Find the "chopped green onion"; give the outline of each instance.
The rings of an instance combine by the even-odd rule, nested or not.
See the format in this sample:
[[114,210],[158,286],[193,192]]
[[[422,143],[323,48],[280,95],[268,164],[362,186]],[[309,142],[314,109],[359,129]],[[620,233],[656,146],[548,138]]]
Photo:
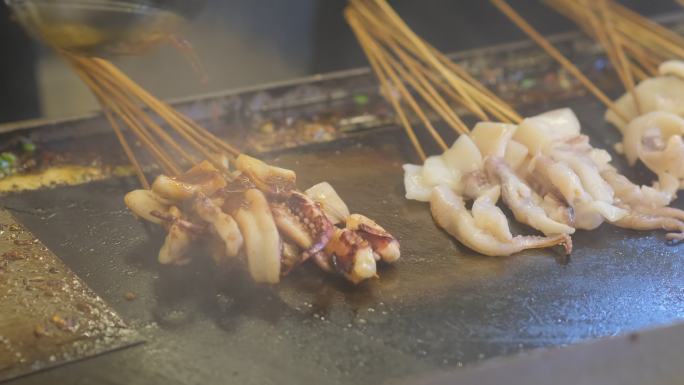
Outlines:
[[4,160],[9,163],[10,167],[11,166],[15,164],[17,159],[15,155],[13,153],[7,152],[2,152],[4,153],[0,153],[0,159]]
[[369,100],[369,98],[367,95],[363,94],[358,94],[353,97],[354,102],[358,105],[362,106],[367,104]]
[[24,152],[32,153],[33,152],[36,150],[36,146],[34,143],[26,141],[27,142],[22,142],[21,147]]

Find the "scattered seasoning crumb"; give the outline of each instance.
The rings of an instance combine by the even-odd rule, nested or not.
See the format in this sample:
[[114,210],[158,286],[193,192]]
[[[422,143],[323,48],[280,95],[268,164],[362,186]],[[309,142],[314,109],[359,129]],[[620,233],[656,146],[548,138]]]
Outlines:
[[6,260],[9,261],[13,261],[25,259],[25,257],[14,250],[13,250],[5,252],[1,256],[0,254],[0,259]]
[[124,294],[124,298],[128,301],[132,301],[136,299],[137,297],[138,296],[134,293],[129,291]]
[[76,305],[77,310],[78,310],[84,313],[90,313],[91,309],[89,305],[87,303],[83,302],[78,302]]
[[41,283],[46,281],[45,277],[40,276],[36,276],[28,279],[28,282],[31,283]]
[[50,318],[51,322],[57,326],[60,330],[71,331],[75,330],[76,326],[76,324],[73,319],[69,318],[64,318],[57,314],[55,314]]
[[42,323],[38,324],[37,324],[34,329],[34,335],[39,338],[44,336],[48,336],[49,334],[47,330],[45,325]]
[[17,231],[21,230],[21,227],[19,225],[15,224],[12,224],[9,226],[9,230],[12,231]]

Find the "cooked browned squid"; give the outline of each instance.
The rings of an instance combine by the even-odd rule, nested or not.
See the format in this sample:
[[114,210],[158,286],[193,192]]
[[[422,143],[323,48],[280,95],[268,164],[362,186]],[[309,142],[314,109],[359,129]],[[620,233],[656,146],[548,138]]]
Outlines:
[[159,255],[160,263],[181,265],[191,262],[192,243],[204,243],[212,258],[218,265],[231,264],[243,251],[251,277],[257,282],[278,283],[280,277],[311,258],[326,272],[338,274],[355,283],[377,276],[376,261],[395,262],[400,256],[398,241],[372,220],[358,214],[350,215],[346,205],[330,185],[324,182],[309,189],[306,194],[295,190],[296,177],[293,171],[271,166],[255,158],[240,154],[235,161],[237,172],[225,175],[208,162],[199,163],[184,174],[177,177],[160,176],[154,181],[151,190],[135,190],[126,195],[124,201],[134,214],[145,220],[164,226],[168,233]]

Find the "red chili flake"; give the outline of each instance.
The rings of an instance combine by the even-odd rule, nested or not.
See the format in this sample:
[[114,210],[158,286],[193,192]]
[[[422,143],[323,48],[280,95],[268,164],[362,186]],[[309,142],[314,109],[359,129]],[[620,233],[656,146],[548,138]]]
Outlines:
[[124,294],[124,298],[128,301],[132,301],[136,299],[137,297],[137,295],[135,293],[131,292],[127,292]]
[[0,259],[6,260],[9,261],[15,261],[25,259],[25,256],[21,254],[14,250],[10,250],[0,255]]

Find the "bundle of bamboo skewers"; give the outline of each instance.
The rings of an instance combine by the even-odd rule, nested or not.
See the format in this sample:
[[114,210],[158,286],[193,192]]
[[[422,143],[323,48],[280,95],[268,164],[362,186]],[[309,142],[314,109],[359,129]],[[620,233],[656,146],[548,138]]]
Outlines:
[[345,10],[345,16],[368,58],[370,63],[380,82],[383,95],[387,98],[397,113],[397,117],[402,125],[421,159],[426,159],[426,154],[411,123],[410,115],[414,115],[430,134],[441,150],[446,150],[448,146],[430,120],[427,111],[433,111],[457,133],[461,134],[469,131],[467,126],[455,111],[457,106],[471,113],[482,121],[496,120],[502,122],[516,123],[521,121],[521,117],[508,105],[473,78],[462,68],[414,33],[384,0],[352,0]]
[[[153,96],[128,77],[109,61],[99,58],[79,56],[61,51],[62,55],[95,95],[135,171],[142,186],[147,189],[150,185],[143,171],[143,167],[121,126],[125,126],[128,130],[152,156],[165,175],[174,176],[181,174],[183,169],[200,161],[198,155],[209,161],[220,170],[225,171],[228,178],[225,155],[235,157],[241,152],[169,105]],[[148,112],[155,113],[162,121],[158,122]],[[166,127],[172,129],[168,133]]]

